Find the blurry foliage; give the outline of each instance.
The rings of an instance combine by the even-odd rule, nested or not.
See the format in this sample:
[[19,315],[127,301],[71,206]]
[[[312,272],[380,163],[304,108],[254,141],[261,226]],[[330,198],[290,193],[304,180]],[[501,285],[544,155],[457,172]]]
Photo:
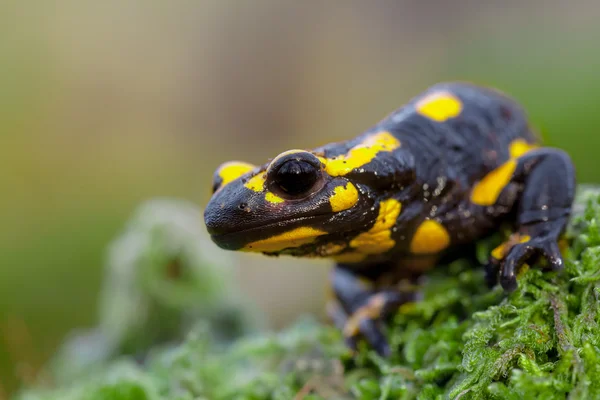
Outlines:
[[[520,275],[518,289],[506,297],[498,286],[490,291],[484,283],[482,269],[460,260],[432,272],[424,285],[424,300],[402,306],[390,326],[388,334],[394,351],[391,359],[382,359],[364,345],[354,357],[344,346],[338,330],[306,319],[280,333],[242,338],[227,348],[215,346],[207,324],[197,324],[180,346],[151,352],[143,365],[136,364],[127,357],[74,383],[51,391],[28,391],[18,396],[17,400],[67,400],[104,399],[108,400],[277,399],[374,399],[515,399],[531,398],[554,399],[592,399],[600,396],[600,189],[586,188],[578,194],[576,213],[568,230],[571,246],[566,251],[566,267],[562,273],[543,272],[537,268],[526,268]],[[480,243],[479,253],[483,258],[501,239],[500,235]]]
[[99,314],[97,326],[89,332],[76,332],[69,337],[52,361],[48,375],[54,382],[67,383],[91,369],[96,370],[103,364],[119,356],[130,355],[142,361],[149,349],[179,343],[197,321],[202,320],[209,327],[214,342],[222,345],[244,334],[249,334],[260,327],[262,318],[249,300],[241,298],[233,277],[235,258],[234,253],[214,252],[211,241],[201,223],[202,219],[201,210],[188,202],[172,199],[155,199],[142,204],[128,223],[123,233],[110,245],[103,286],[99,298]]

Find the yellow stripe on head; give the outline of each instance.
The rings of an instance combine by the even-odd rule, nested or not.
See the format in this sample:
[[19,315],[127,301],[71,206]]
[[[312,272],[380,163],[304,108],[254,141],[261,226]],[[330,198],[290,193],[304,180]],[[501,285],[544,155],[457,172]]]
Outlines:
[[277,204],[281,203],[285,201],[284,199],[278,196],[271,192],[267,192],[265,195],[265,200],[273,204]]
[[221,180],[219,183],[219,187],[214,189],[221,188],[238,178],[255,168],[255,166],[251,164],[245,162],[237,161],[232,161],[221,164],[217,169],[216,174]]
[[433,93],[426,96],[417,102],[416,107],[417,112],[428,118],[438,122],[443,122],[451,118],[457,117],[462,112],[463,104],[456,96],[448,92],[443,91]]
[[[250,179],[244,186],[249,189],[257,193],[261,193],[265,192],[265,183],[266,179],[264,173],[259,173]],[[264,196],[266,201],[273,204],[278,204],[286,201],[282,198],[269,191],[267,191]]]
[[321,162],[325,165],[326,172],[331,176],[343,176],[355,169],[363,166],[372,161],[379,152],[390,152],[400,147],[400,141],[389,132],[383,131],[368,136],[359,144],[350,149],[347,154],[329,158],[320,157]]
[[260,193],[264,191],[265,179],[265,174],[263,173],[259,173],[246,182],[245,187],[255,192]]
[[243,251],[262,252],[276,252],[288,248],[293,248],[313,242],[317,237],[328,233],[327,232],[310,227],[301,227],[264,239],[249,243],[242,249]]

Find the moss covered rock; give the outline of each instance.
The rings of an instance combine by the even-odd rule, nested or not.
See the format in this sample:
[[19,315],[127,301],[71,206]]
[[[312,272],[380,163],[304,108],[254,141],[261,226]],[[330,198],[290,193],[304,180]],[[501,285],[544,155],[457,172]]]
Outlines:
[[[326,399],[519,399],[529,398],[552,399],[600,399],[600,332],[598,328],[600,307],[600,196],[595,189],[585,188],[579,192],[575,215],[569,227],[570,248],[566,249],[566,267],[561,273],[544,272],[534,267],[521,272],[518,289],[507,297],[499,287],[490,290],[485,287],[482,268],[461,260],[433,271],[424,285],[424,301],[401,307],[387,331],[395,354],[389,359],[382,359],[364,345],[354,357],[347,351],[337,330],[309,319],[304,319],[282,332],[242,338],[226,348],[218,348],[212,342],[209,326],[201,321],[179,346],[150,353],[143,365],[128,358],[118,360],[91,375],[65,387],[48,390],[31,390],[20,394],[20,400],[73,399]],[[479,244],[481,260],[487,259],[488,251],[502,239],[499,235]]]

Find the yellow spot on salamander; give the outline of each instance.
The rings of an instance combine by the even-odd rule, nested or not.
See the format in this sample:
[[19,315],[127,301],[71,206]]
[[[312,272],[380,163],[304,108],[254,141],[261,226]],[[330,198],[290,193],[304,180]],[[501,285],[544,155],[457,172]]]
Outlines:
[[244,186],[249,189],[255,192],[259,193],[264,191],[265,177],[264,173],[259,173],[250,179]]
[[525,235],[521,236],[519,234],[511,235],[511,238],[494,249],[493,249],[491,253],[492,257],[498,260],[503,260],[506,255],[515,244],[520,243],[526,243],[531,239],[529,235]]
[[455,96],[448,92],[435,92],[425,97],[417,102],[416,107],[417,112],[426,117],[438,122],[443,122],[449,119],[457,116],[461,113],[463,106],[461,101]]
[[539,147],[538,145],[529,143],[524,140],[519,138],[512,141],[509,146],[510,159],[506,162],[486,175],[482,180],[475,184],[471,194],[471,201],[475,204],[483,206],[489,206],[495,204],[501,192],[510,181],[517,166],[517,158]]
[[265,200],[271,203],[276,204],[284,202],[284,199],[276,195],[271,192],[267,192],[265,196]]
[[368,254],[378,254],[389,250],[394,247],[395,242],[391,237],[391,229],[394,225],[401,210],[401,203],[395,199],[388,199],[381,202],[378,216],[375,223],[372,228],[368,231],[360,234],[350,241],[350,247],[356,249],[359,253]]
[[447,230],[439,222],[432,220],[425,220],[417,229],[411,241],[410,247],[410,251],[415,254],[430,254],[437,253],[447,248],[450,244],[450,236]]
[[351,182],[347,182],[346,186],[338,186],[334,188],[334,193],[329,199],[331,206],[333,212],[337,212],[341,211],[346,210],[354,206],[357,202],[359,197],[358,192],[355,186]]
[[509,148],[510,158],[517,158],[525,154],[530,151],[540,147],[538,145],[529,143],[522,139],[516,139],[510,143]]
[[400,141],[389,132],[384,131],[366,137],[364,141],[350,149],[347,154],[338,156],[334,158],[326,158],[320,157],[321,162],[325,165],[326,172],[331,176],[343,176],[355,169],[363,166],[369,163],[380,152],[390,152],[400,147]]
[[231,161],[222,164],[217,171],[218,176],[220,177],[222,181],[219,188],[223,187],[241,176],[255,168],[255,166],[251,164],[243,162],[237,161]]
[[517,163],[515,159],[511,159],[486,175],[482,180],[475,184],[471,193],[471,202],[478,205],[485,206],[490,206],[495,204],[501,192],[510,181],[517,166]]
[[260,252],[274,252],[289,248],[293,248],[298,247],[304,244],[311,243],[317,237],[326,234],[327,232],[310,227],[300,227],[290,231],[261,240],[249,243],[242,249],[243,251]]

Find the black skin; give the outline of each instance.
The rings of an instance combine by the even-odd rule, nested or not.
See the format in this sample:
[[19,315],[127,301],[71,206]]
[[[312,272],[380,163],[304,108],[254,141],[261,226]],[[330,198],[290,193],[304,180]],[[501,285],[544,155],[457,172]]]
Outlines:
[[[563,260],[557,243],[567,224],[575,192],[575,171],[569,156],[559,149],[540,147],[514,158],[515,168],[492,205],[478,205],[470,199],[473,187],[485,177],[512,158],[509,150],[516,139],[529,144],[539,144],[527,121],[524,111],[511,99],[496,91],[464,83],[443,83],[432,87],[363,134],[347,142],[327,145],[306,154],[298,153],[294,164],[288,164],[285,169],[288,175],[269,169],[264,186],[285,197],[285,201],[275,205],[265,201],[263,195],[252,192],[243,186],[250,178],[267,170],[269,163],[259,167],[221,188],[216,177],[215,195],[205,210],[205,221],[214,241],[221,247],[236,251],[249,243],[298,227],[312,227],[328,232],[308,244],[264,253],[270,255],[320,256],[324,245],[335,243],[348,244],[355,237],[373,227],[382,200],[393,198],[403,205],[391,235],[395,246],[382,254],[373,254],[359,262],[337,263],[330,278],[336,300],[329,305],[329,312],[335,324],[344,330],[348,345],[354,349],[362,337],[381,355],[390,355],[390,348],[381,329],[382,322],[402,304],[418,299],[418,293],[398,286],[398,282],[414,282],[427,270],[443,259],[464,255],[461,249],[496,231],[500,224],[509,223],[518,237],[529,237],[528,241],[511,243],[501,260],[491,257],[485,269],[489,286],[499,283],[507,292],[517,288],[516,273],[523,264],[541,257],[546,259],[550,270],[561,270]],[[372,161],[344,176],[311,175],[311,164],[318,165],[312,154],[329,159],[346,153],[368,136],[381,131],[390,132],[402,145],[392,152],[380,152]],[[430,218],[445,227],[450,239],[450,245],[436,254],[413,254],[410,247],[411,239],[421,223]],[[450,93],[462,103],[461,112],[440,122],[419,113],[415,106],[421,98],[436,92]],[[360,199],[351,209],[334,213],[328,199],[332,190],[341,180],[353,183],[360,190]],[[288,171],[296,171],[301,178],[291,179]],[[302,192],[312,185],[315,189],[308,194]]]

